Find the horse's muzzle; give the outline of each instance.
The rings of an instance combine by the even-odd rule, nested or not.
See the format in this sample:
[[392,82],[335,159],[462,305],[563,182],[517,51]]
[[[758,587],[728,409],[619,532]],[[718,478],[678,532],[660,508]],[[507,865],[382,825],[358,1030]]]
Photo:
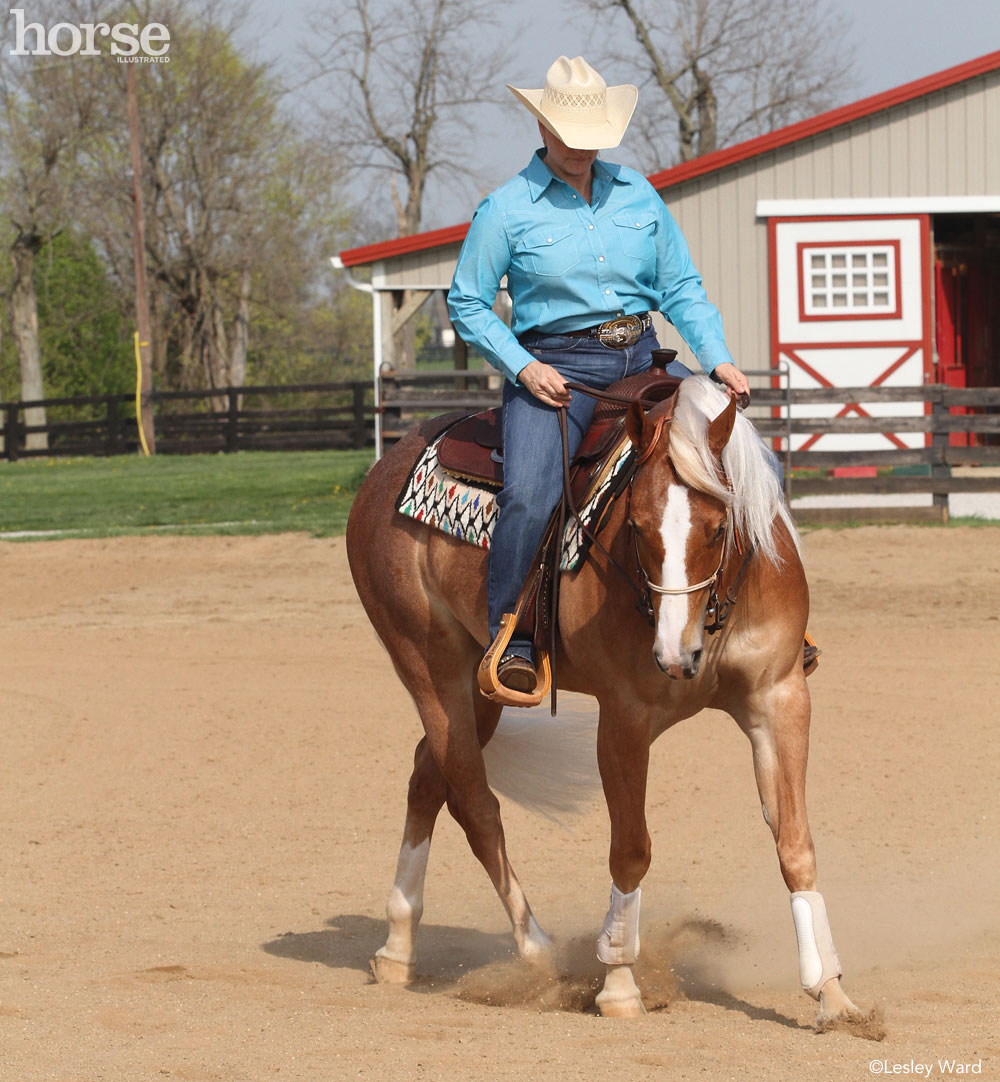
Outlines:
[[684,659],[679,663],[674,663],[664,666],[659,657],[654,654],[658,667],[672,679],[693,679],[698,673],[702,657],[702,649],[691,652],[689,659]]

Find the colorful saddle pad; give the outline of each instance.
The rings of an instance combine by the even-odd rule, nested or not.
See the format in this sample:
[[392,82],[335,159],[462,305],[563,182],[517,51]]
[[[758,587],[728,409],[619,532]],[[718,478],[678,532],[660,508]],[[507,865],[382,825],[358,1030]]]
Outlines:
[[[438,459],[438,446],[443,436],[439,436],[418,457],[396,502],[396,510],[450,536],[488,550],[497,515],[496,488],[459,478],[445,471]],[[623,430],[616,446],[591,485],[580,507],[581,519],[592,530],[614,494],[616,481],[633,456],[634,448]],[[563,570],[575,570],[582,562],[589,543],[578,523],[571,519],[566,526],[561,564]]]

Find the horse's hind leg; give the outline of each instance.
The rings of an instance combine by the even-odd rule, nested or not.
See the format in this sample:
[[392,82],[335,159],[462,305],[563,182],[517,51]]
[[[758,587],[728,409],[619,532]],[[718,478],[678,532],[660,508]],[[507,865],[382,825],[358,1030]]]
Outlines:
[[423,911],[423,891],[432,832],[438,814],[446,799],[447,785],[434,759],[425,736],[418,744],[414,756],[414,767],[409,783],[406,820],[393,885],[386,908],[388,935],[386,943],[376,953],[372,968],[377,980],[386,983],[409,983],[414,979],[416,964],[415,934]]
[[805,786],[810,710],[809,692],[803,674],[795,671],[786,681],[755,695],[736,719],[751,741],[756,779],[765,820],[774,835],[782,875],[789,890],[798,949],[800,980],[804,990],[820,1002],[819,1023],[861,1016],[840,985],[841,968],[833,942],[823,897],[816,889],[816,858],[806,813]]
[[[510,919],[517,948],[521,957],[532,963],[550,957],[551,941],[537,923],[507,856],[498,800],[488,785],[482,747],[492,735],[500,716],[500,708],[483,697],[473,679],[478,650],[467,669],[471,679],[446,691],[439,687],[430,704],[418,704],[432,749],[448,786],[447,798],[449,810],[464,831],[471,849],[487,872]],[[462,718],[468,715],[475,718],[475,724],[462,724]]]
[[[433,743],[427,736],[418,743],[408,793],[407,815],[394,883],[387,906],[388,938],[374,959],[373,970],[379,982],[408,983],[415,977],[416,958],[415,935],[423,911],[423,889],[432,832],[438,813],[447,799],[450,811],[463,828],[475,853],[485,866],[510,916],[521,957],[532,959],[549,952],[549,940],[535,922],[514,873],[507,862],[498,806],[482,775],[482,781],[489,799],[484,800],[464,771],[456,767],[457,785],[449,785],[433,751]],[[493,735],[502,708],[475,694],[472,709],[475,716],[474,745],[464,753],[482,763],[481,749]],[[440,703],[428,703],[425,725],[438,716]],[[444,761],[458,764],[455,736],[448,740],[451,751]],[[498,837],[481,828],[483,822],[494,818]],[[480,802],[486,806],[485,816],[475,810]]]

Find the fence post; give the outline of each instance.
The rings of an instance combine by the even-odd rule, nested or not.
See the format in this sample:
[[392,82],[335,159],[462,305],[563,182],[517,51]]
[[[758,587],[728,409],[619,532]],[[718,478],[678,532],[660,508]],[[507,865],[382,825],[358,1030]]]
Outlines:
[[367,429],[365,413],[365,400],[366,384],[356,381],[353,386],[353,448],[360,450],[366,446],[367,440]]
[[117,397],[116,395],[109,395],[105,397],[106,407],[106,439],[105,448],[107,456],[114,456],[119,452],[120,438],[120,420]]
[[228,413],[225,443],[226,452],[235,452],[238,448],[239,400],[239,389],[230,386],[227,390],[228,398]]
[[779,380],[784,375],[784,397],[785,431],[784,475],[783,482],[786,505],[791,508],[791,494],[792,472],[791,462],[792,448],[792,392],[790,371],[785,366],[784,370],[780,370]]
[[[931,443],[932,457],[931,471],[932,483],[935,479],[950,478],[951,470],[945,459],[951,436],[944,421],[950,416],[946,396],[946,389],[942,386],[933,388],[929,392],[931,404],[932,428],[932,439]],[[949,513],[948,508],[948,493],[934,490],[932,494],[933,507],[940,513],[942,521],[947,522]]]
[[8,461],[14,462],[19,458],[18,437],[18,426],[17,417],[20,407],[20,403],[14,402],[5,405],[4,410],[5,414],[4,431],[5,452]]

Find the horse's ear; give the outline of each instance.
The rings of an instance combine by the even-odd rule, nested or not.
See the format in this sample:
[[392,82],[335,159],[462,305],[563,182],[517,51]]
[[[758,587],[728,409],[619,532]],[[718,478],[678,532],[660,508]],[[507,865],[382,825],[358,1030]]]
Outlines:
[[633,445],[641,452],[643,448],[642,442],[644,432],[647,428],[645,412],[638,402],[634,401],[629,405],[625,420],[626,431]]
[[727,405],[724,409],[709,425],[707,434],[709,449],[714,458],[719,459],[723,449],[729,441],[736,417],[737,403],[735,397],[729,397]]

